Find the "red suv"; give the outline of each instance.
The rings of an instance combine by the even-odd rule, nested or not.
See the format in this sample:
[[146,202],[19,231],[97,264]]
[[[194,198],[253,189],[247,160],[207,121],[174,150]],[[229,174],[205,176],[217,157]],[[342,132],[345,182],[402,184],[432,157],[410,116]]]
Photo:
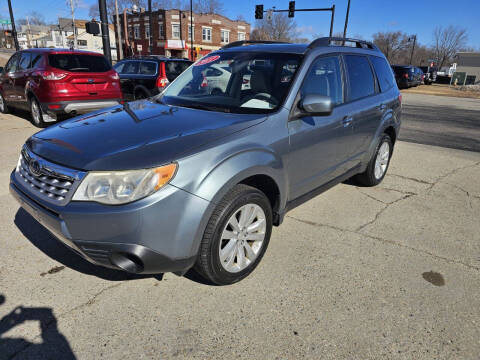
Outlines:
[[33,124],[39,127],[45,127],[48,123],[69,115],[74,115],[116,105],[122,101],[122,96],[118,74],[111,66],[103,55],[92,52],[62,49],[30,49],[17,52],[11,57],[0,73],[0,112],[6,113],[10,107],[30,110]]

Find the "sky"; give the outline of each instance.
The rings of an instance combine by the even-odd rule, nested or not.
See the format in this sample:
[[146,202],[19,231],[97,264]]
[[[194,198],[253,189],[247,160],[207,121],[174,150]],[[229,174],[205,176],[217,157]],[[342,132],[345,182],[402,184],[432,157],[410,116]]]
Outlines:
[[[372,34],[379,31],[401,31],[411,34],[417,34],[417,40],[424,45],[430,45],[433,40],[433,30],[438,26],[456,25],[467,29],[469,46],[480,49],[480,0],[382,0],[351,0],[350,16],[347,36],[352,37],[360,36],[366,39],[371,39]],[[44,15],[45,19],[49,22],[55,22],[59,16],[66,17],[70,16],[69,0],[11,0],[15,18],[21,18],[26,16],[32,11],[37,11]],[[223,0],[225,15],[231,18],[235,18],[241,13],[248,22],[254,25],[254,9],[256,4],[263,4],[265,10],[274,6],[278,9],[288,9],[288,0]],[[330,21],[330,12],[297,12],[294,18],[301,33],[301,37],[311,38],[315,35],[328,36]],[[348,0],[296,0],[296,8],[320,8],[336,6],[334,25],[334,32],[343,32],[347,4]],[[75,12],[77,18],[88,18],[88,10],[91,4],[98,4],[98,0],[77,0],[78,6]],[[8,18],[7,0],[0,0],[0,18]]]

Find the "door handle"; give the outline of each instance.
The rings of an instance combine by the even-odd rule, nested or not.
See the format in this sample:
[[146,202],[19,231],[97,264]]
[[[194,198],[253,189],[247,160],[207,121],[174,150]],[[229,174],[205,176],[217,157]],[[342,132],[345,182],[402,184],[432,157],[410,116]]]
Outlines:
[[349,116],[347,116],[343,118],[342,122],[344,127],[348,127],[352,122],[353,121],[353,117]]

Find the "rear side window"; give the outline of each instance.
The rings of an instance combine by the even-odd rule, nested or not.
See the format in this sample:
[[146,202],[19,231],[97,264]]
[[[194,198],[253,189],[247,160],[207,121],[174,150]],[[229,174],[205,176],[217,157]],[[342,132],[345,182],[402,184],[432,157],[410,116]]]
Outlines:
[[350,101],[351,101],[375,94],[374,79],[373,74],[368,60],[366,56],[352,55],[346,55],[345,60],[346,68],[349,80],[349,87]]
[[165,64],[166,76],[169,81],[173,81],[179,75],[189,67],[191,63],[190,62],[182,61],[166,61]]
[[103,56],[99,56],[82,54],[49,54],[48,57],[49,65],[56,68],[67,71],[76,72],[105,72],[111,70],[111,67],[107,61]]
[[41,54],[37,54],[32,57],[31,66],[31,68],[36,68],[41,65],[42,61],[41,62],[42,56]]
[[25,53],[22,53],[18,67],[18,69],[19,71],[26,70],[30,67],[31,55],[31,54],[27,52],[23,52]]
[[377,78],[381,91],[384,92],[388,90],[393,87],[395,82],[393,74],[391,68],[388,64],[386,60],[383,58],[372,56],[370,57],[377,76]]
[[321,57],[314,61],[306,77],[301,89],[301,93],[302,97],[306,95],[313,94],[327,96],[331,98],[333,104],[337,105],[343,103],[343,90],[342,81],[339,58],[337,57]]
[[139,74],[144,75],[155,75],[157,71],[157,64],[154,62],[146,62],[146,61],[140,63],[139,72]]

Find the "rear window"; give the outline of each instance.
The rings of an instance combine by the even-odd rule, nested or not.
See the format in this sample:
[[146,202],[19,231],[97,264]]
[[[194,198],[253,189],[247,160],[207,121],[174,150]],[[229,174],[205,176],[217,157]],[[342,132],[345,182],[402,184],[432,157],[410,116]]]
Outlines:
[[166,75],[168,79],[170,82],[174,80],[177,77],[191,65],[191,62],[183,61],[166,61],[165,64]]
[[111,70],[111,67],[107,61],[103,56],[88,55],[80,54],[49,54],[48,59],[49,65],[58,69],[74,72],[105,72]]
[[370,58],[376,73],[379,85],[382,92],[386,91],[393,87],[395,82],[392,71],[386,60],[382,58],[374,56],[371,56]]
[[149,62],[143,61],[140,63],[139,70],[139,74],[144,75],[155,75],[157,71],[157,63],[153,62]]
[[350,102],[370,95],[375,94],[374,79],[368,59],[364,56],[352,55],[346,55],[345,58],[346,68],[349,80],[349,88]]

